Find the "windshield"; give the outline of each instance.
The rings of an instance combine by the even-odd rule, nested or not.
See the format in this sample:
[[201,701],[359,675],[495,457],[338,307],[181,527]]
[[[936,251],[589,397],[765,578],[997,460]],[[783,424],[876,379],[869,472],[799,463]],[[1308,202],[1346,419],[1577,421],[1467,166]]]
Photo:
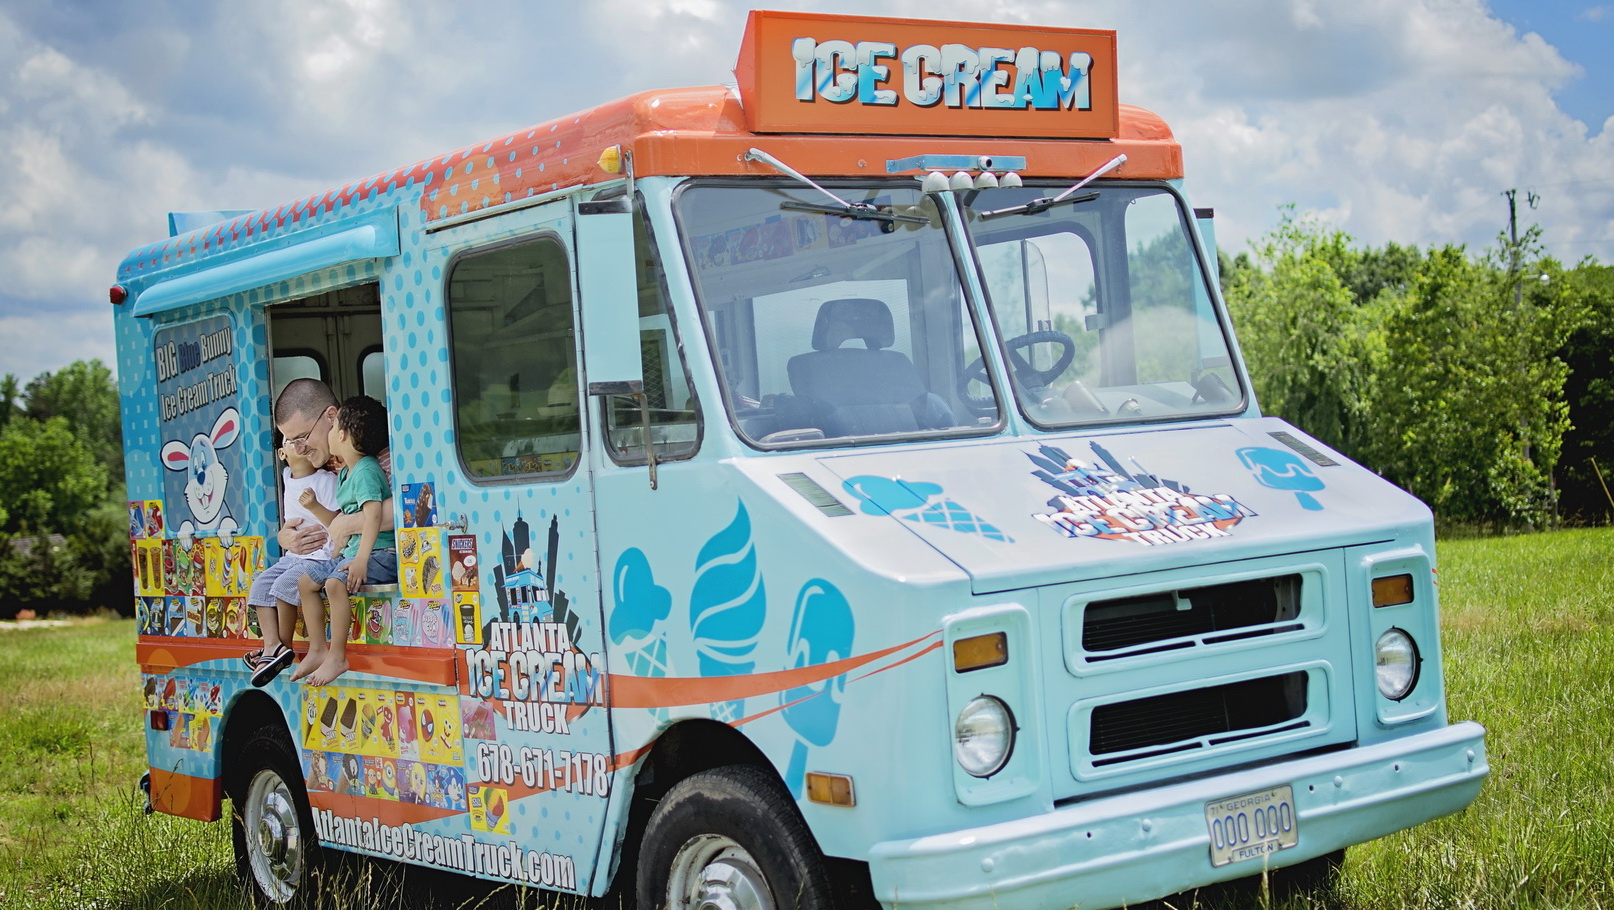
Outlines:
[[760,446],[813,445],[987,432],[998,426],[996,398],[989,384],[975,382],[974,397],[965,399],[966,368],[979,360],[979,333],[964,300],[954,256],[943,231],[935,201],[913,187],[834,186],[834,193],[859,208],[854,217],[825,209],[826,195],[800,184],[693,185],[677,196],[676,211],[702,315],[734,426],[747,441]]
[[[1037,213],[1014,213],[1013,208],[1061,192],[1050,186],[983,190],[967,200],[966,214],[999,332],[1004,339],[1015,397],[1026,418],[1041,426],[1052,427],[1117,420],[1163,419],[1242,411],[1244,397],[1177,197],[1163,187],[1087,187],[1081,196]],[[972,383],[966,394],[985,393],[984,385]]]

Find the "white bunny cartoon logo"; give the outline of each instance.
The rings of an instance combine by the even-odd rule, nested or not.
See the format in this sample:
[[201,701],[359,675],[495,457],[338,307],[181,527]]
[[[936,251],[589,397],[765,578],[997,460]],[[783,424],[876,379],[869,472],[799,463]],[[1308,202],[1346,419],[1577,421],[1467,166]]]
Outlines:
[[176,440],[166,443],[161,450],[161,460],[168,470],[188,472],[185,494],[191,517],[181,523],[178,536],[189,546],[197,530],[216,530],[219,538],[226,547],[230,546],[238,526],[227,510],[226,495],[229,478],[228,472],[218,456],[218,450],[232,446],[240,435],[241,418],[238,410],[232,406],[220,413],[210,433],[197,434],[189,444]]

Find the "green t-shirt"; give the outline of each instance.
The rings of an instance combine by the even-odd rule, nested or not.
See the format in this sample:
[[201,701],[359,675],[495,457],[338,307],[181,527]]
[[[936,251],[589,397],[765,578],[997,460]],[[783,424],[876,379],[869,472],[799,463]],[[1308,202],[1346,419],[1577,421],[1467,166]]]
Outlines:
[[[342,513],[349,514],[360,512],[364,504],[371,501],[384,502],[391,498],[390,485],[379,462],[375,457],[367,455],[361,458],[356,465],[341,470],[338,476],[337,506]],[[371,550],[391,549],[396,547],[394,528],[381,526]],[[363,536],[356,533],[349,538],[342,555],[346,558],[356,557]]]

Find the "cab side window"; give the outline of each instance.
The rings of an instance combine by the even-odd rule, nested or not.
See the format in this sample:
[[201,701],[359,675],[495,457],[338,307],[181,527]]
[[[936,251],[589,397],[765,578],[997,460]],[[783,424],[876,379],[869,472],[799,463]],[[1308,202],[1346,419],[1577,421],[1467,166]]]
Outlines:
[[452,349],[457,440],[461,462],[470,478],[491,479],[522,475],[569,475],[577,464],[581,443],[581,409],[578,389],[571,273],[565,248],[554,236],[467,253],[452,263],[447,284],[447,309]]

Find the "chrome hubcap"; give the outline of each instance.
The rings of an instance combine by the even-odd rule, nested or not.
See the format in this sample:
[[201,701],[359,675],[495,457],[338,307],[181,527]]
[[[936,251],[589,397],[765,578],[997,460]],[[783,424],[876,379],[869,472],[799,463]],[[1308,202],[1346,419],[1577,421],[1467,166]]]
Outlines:
[[767,880],[750,854],[736,842],[720,835],[706,834],[690,839],[680,848],[673,861],[668,882],[667,907],[691,910],[774,910],[776,905]]
[[263,769],[254,776],[246,800],[244,824],[250,867],[256,883],[265,896],[277,903],[286,903],[294,897],[302,877],[304,861],[304,843],[295,801],[287,784],[273,770]]

